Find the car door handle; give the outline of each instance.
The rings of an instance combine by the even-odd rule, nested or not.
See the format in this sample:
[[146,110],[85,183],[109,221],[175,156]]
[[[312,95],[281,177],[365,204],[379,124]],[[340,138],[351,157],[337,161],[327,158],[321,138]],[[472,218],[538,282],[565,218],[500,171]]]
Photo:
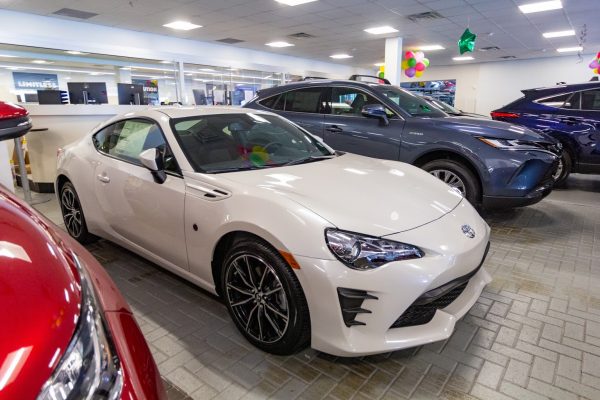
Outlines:
[[343,129],[335,125],[332,125],[324,129],[326,130],[333,133],[339,133],[343,132]]
[[110,178],[108,176],[99,174],[98,176],[97,174],[97,179],[102,182],[107,183],[111,182],[110,181]]

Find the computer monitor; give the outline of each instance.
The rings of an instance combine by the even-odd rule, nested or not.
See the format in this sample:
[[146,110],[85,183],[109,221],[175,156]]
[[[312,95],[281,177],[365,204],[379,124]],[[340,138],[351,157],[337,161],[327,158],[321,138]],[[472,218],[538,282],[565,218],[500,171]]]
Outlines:
[[57,90],[38,90],[37,95],[39,104],[63,104],[63,91]]
[[24,96],[24,102],[29,103],[37,103],[38,101],[38,95],[34,93],[25,93]]
[[118,83],[118,96],[120,105],[146,105],[147,102],[144,97],[143,85],[137,84]]
[[68,85],[69,96],[71,104],[106,104],[108,103],[106,83],[102,82],[69,82]]

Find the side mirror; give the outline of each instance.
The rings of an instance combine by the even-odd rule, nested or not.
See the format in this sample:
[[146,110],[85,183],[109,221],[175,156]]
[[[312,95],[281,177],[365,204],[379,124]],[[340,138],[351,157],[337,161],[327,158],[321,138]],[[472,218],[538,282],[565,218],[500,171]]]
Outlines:
[[380,104],[368,104],[363,107],[361,111],[362,115],[368,118],[375,118],[380,120],[382,124],[386,126],[389,125],[389,120],[384,106]]
[[161,150],[157,148],[150,148],[140,153],[139,158],[141,164],[151,172],[155,182],[161,184],[165,182],[167,177],[164,169],[164,165],[163,154]]

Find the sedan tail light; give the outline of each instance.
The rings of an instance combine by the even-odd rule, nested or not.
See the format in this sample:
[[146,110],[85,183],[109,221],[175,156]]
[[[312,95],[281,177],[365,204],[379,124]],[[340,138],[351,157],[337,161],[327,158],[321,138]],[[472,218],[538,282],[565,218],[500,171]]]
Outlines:
[[509,112],[492,111],[490,114],[492,118],[492,119],[503,118],[519,118],[521,114]]

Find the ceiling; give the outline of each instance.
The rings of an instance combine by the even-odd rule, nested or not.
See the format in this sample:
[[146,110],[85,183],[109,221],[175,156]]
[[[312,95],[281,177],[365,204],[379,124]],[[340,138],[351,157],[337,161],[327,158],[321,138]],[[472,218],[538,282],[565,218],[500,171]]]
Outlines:
[[[363,67],[371,67],[384,59],[384,37],[403,36],[405,47],[427,44],[441,44],[446,50],[426,52],[427,57],[436,65],[453,65],[452,57],[458,55],[456,42],[467,26],[477,35],[475,62],[498,61],[509,55],[519,59],[557,56],[556,48],[577,46],[582,28],[586,24],[585,53],[594,53],[600,50],[600,7],[597,0],[563,0],[563,9],[523,15],[517,6],[539,0],[321,0],[293,7],[283,5],[272,0],[0,0],[0,8],[80,21],[81,19],[56,16],[54,12],[64,7],[99,14],[84,21],[91,23],[210,42],[226,38],[245,40],[233,46]],[[190,31],[175,31],[161,25],[175,20],[185,20],[204,27]],[[399,30],[396,34],[376,36],[366,33],[363,29],[387,24]],[[549,39],[543,38],[542,32],[575,29],[577,36]],[[439,13],[441,18],[413,22],[406,16],[433,11]],[[294,47],[272,49],[264,43],[280,40],[295,43]],[[344,52],[354,56],[350,60],[331,60],[330,55]],[[287,36],[302,32],[315,37],[306,39],[292,39]],[[501,50],[480,51],[483,47],[496,46]]]

